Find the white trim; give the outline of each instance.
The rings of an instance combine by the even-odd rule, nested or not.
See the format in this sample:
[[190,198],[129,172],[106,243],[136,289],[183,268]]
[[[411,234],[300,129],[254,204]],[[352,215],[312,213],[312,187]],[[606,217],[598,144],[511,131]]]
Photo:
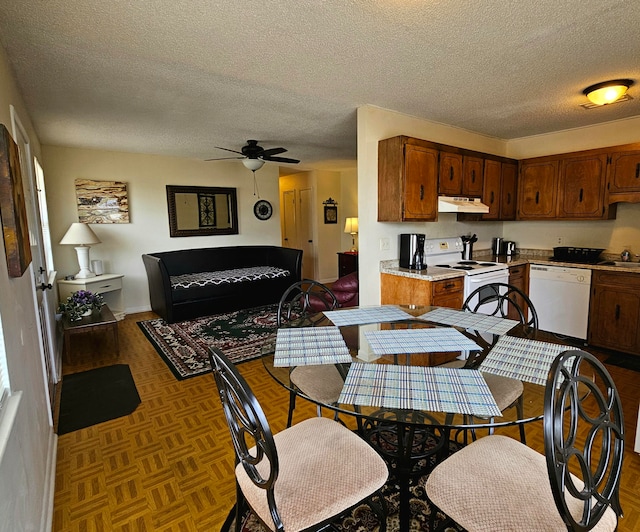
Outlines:
[[40,528],[41,532],[51,532],[53,524],[55,489],[58,435],[50,430],[47,453],[47,462],[45,482],[45,488],[43,498],[43,507],[41,515],[41,524]]
[[0,461],[1,463],[13,428],[17,414],[20,401],[22,396],[22,392],[15,392],[7,397],[0,414]]

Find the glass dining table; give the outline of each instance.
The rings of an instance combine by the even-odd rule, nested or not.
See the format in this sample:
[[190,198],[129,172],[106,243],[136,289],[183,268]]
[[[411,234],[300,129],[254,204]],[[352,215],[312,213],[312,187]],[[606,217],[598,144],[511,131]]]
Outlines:
[[[409,489],[412,478],[427,473],[457,446],[466,444],[468,436],[480,430],[531,423],[542,419],[544,412],[544,387],[552,361],[560,353],[570,348],[548,333],[530,329],[516,321],[440,307],[427,307],[387,305],[326,311],[310,320],[302,319],[288,327],[279,329],[275,343],[264,348],[262,359],[267,372],[286,389],[320,406],[355,418],[358,432],[378,450],[387,461],[400,489],[399,500],[400,530],[408,530],[410,518]],[[312,368],[321,365],[334,365],[344,381],[344,386],[336,402],[331,402],[306,395],[292,382],[291,373],[298,367]],[[500,411],[484,378],[486,373],[522,382],[522,411],[511,408]]]

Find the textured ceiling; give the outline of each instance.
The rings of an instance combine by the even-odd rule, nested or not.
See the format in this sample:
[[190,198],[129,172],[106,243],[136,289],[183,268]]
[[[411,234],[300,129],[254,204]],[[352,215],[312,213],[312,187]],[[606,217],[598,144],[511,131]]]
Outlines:
[[[354,160],[356,155],[356,108],[369,104],[504,139],[509,139],[610,121],[640,115],[640,0],[263,0],[182,0],[22,0],[0,2],[0,37],[42,143],[170,155],[203,159],[230,155],[214,146],[238,149],[249,139],[259,139],[265,148],[283,146],[308,169],[320,162]],[[586,111],[583,87],[617,77],[637,80],[629,93],[635,100]]]

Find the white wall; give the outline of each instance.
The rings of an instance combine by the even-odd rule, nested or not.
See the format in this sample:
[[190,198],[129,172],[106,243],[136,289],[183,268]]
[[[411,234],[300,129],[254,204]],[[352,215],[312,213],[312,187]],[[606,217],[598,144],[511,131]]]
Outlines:
[[[91,224],[92,228],[103,243],[91,247],[91,259],[102,259],[106,273],[124,273],[123,294],[126,313],[150,310],[147,279],[141,256],[144,253],[183,249],[240,245],[281,245],[281,239],[277,165],[266,164],[255,174],[260,198],[270,200],[274,209],[272,217],[265,222],[254,217],[253,206],[259,198],[254,193],[253,174],[239,162],[205,161],[162,156],[51,146],[43,146],[43,164],[47,190],[54,258],[60,278],[78,271],[76,252],[72,246],[62,246],[58,243],[72,222],[78,221],[74,181],[77,178],[126,182],[129,200],[130,224]],[[211,186],[233,187],[237,189],[239,222],[239,235],[170,237],[167,210],[166,185]]]
[[[520,248],[549,249],[555,246],[558,236],[562,236],[566,245],[602,247],[616,254],[628,245],[633,253],[640,253],[640,204],[619,204],[616,220],[576,222],[553,221],[491,222],[456,222],[456,214],[439,214],[439,222],[411,223],[377,223],[377,146],[379,140],[399,135],[405,135],[450,145],[518,159],[631,143],[640,142],[640,117],[583,128],[515,140],[508,142],[445,125],[370,106],[358,108],[358,207],[360,218],[360,279],[362,304],[379,304],[380,298],[379,261],[398,258],[398,234],[411,232],[426,233],[427,238],[450,236],[477,233],[479,239],[474,249],[490,249],[491,238],[501,236],[516,241]],[[380,238],[389,238],[391,246],[388,252],[380,251]]]
[[[8,274],[4,241],[0,237],[0,314],[11,389],[22,392],[15,420],[8,434],[0,434],[0,440],[6,444],[0,463],[0,532],[13,532],[46,530],[51,521],[56,441],[48,416],[44,368],[39,346],[33,286],[33,273],[31,265],[21,278],[10,278]],[[10,105],[15,107],[23,124],[28,131],[34,154],[39,155],[40,147],[3,50],[0,46],[0,120],[11,132]]]

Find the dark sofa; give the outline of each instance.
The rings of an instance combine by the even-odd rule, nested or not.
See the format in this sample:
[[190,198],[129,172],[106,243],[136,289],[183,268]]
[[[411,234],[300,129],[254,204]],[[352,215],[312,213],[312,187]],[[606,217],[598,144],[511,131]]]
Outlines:
[[301,279],[302,250],[274,246],[235,246],[231,247],[205,248],[151,253],[142,255],[147,275],[152,310],[170,323],[187,320],[218,313],[276,303],[288,287]]

